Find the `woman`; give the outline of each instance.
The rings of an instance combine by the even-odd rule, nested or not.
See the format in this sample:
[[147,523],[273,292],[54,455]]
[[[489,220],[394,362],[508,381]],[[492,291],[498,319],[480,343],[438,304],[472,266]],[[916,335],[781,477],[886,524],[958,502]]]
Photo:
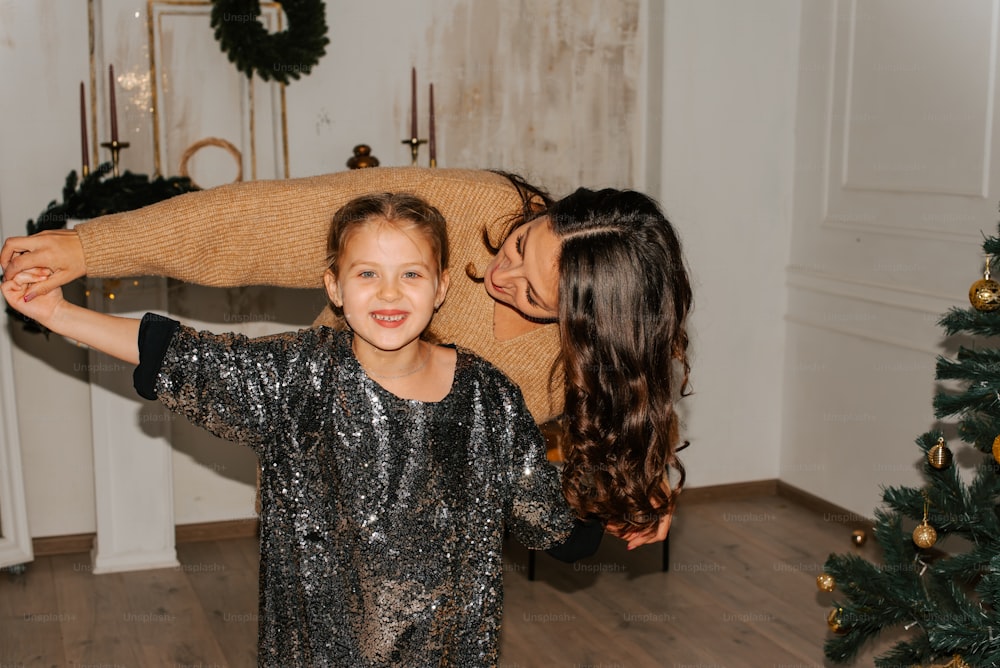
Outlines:
[[[448,222],[453,268],[451,292],[434,320],[434,333],[442,340],[470,348],[498,366],[522,388],[528,406],[538,423],[560,416],[565,495],[581,515],[596,514],[632,546],[664,539],[684,475],[678,458],[674,403],[685,389],[688,372],[685,320],[691,305],[691,291],[676,233],[653,201],[637,192],[580,190],[556,202],[516,177],[480,170],[377,168],[300,179],[240,183],[177,197],[137,211],[98,218],[69,230],[8,239],[0,252],[0,264],[8,278],[27,268],[46,268],[51,278],[35,285],[28,295],[39,294],[83,276],[163,275],[211,286],[262,285],[316,288],[324,267],[324,235],[332,212],[359,195],[377,192],[410,192],[437,206]],[[672,485],[668,473],[673,467],[679,478]],[[317,322],[331,322],[327,312]]]

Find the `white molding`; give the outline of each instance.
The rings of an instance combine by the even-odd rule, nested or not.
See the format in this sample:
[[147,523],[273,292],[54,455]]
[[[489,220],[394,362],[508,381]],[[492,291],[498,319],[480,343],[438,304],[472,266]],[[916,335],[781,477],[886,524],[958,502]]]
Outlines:
[[936,357],[941,354],[940,350],[920,345],[904,338],[896,337],[858,328],[834,325],[814,318],[792,315],[786,315],[785,320],[786,322],[815,329],[826,331],[854,338],[910,350]]
[[[895,311],[899,325],[893,328],[896,332],[870,328],[821,317],[816,314],[822,311],[787,313],[785,317],[786,322],[868,341],[875,342],[935,356],[941,354],[941,350],[907,335],[915,330],[910,328],[906,321],[922,323],[931,318],[935,320],[950,309],[959,305],[953,296],[837,275],[791,265],[787,270],[787,284],[792,292],[799,290],[817,297],[814,303],[826,298],[846,300],[850,303],[873,305],[880,310]],[[859,317],[857,323],[867,322],[865,318]]]
[[20,443],[13,377],[12,350],[10,342],[9,326],[4,326],[0,332],[0,417],[2,421],[0,428],[0,531],[0,567],[26,563],[33,560],[32,543],[28,524],[20,452]]
[[982,243],[982,234],[975,232],[958,232],[898,225],[889,225],[881,223],[837,219],[838,214],[832,214],[827,210],[821,222],[824,228],[855,233],[873,234],[892,237],[939,242],[943,242],[967,245],[972,244],[978,246]]
[[786,270],[787,279],[786,284],[791,288],[803,289],[815,293],[847,298],[858,301],[934,315],[942,314],[954,306],[959,306],[953,295],[933,292],[859,279],[852,277],[817,271],[792,264]]
[[[995,211],[989,185],[993,130],[992,122],[995,104],[998,28],[1000,0],[992,0],[992,30],[990,46],[989,78],[985,85],[988,93],[984,102],[986,109],[985,146],[982,182],[969,189],[946,189],[936,186],[906,186],[850,183],[848,171],[851,152],[849,137],[854,111],[855,29],[864,5],[856,0],[830,0],[829,7],[829,46],[826,64],[828,68],[824,126],[820,204],[820,227],[826,230],[879,235],[890,237],[962,244],[971,243],[978,246],[982,240],[981,232],[996,226],[990,212]],[[887,206],[880,195],[901,195],[926,204],[925,210],[933,214],[959,217],[963,226],[967,220],[971,227],[950,230],[912,224],[910,219],[890,207],[879,211],[879,206]]]

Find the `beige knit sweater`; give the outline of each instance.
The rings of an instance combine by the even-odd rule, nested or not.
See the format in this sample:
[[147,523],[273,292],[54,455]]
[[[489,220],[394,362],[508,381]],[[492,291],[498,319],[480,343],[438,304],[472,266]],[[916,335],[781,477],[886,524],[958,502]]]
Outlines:
[[[471,262],[480,276],[491,257],[482,240],[483,229],[492,229],[506,217],[520,211],[520,197],[506,178],[488,171],[414,168],[370,168],[300,179],[244,182],[179,196],[139,210],[101,217],[77,226],[90,277],[160,275],[209,286],[269,285],[301,288],[322,286],[326,236],[333,213],[347,201],[364,194],[380,192],[409,192],[425,199],[440,210],[449,224],[451,286],[447,299],[434,318],[431,329],[440,340],[467,347],[496,365],[521,387],[530,411],[539,423],[561,411],[561,387],[559,379],[550,392],[549,373],[559,351],[558,328],[551,324],[509,340],[496,340],[493,330],[494,303],[481,284],[469,279],[464,268]],[[329,312],[317,322],[331,321]]]

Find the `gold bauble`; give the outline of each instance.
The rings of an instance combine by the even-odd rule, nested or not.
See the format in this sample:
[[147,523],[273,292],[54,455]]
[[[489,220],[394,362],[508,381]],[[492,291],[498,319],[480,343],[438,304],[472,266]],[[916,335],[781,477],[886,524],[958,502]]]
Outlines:
[[930,449],[927,456],[929,464],[936,469],[943,469],[947,467],[951,464],[953,457],[952,453],[945,443],[941,440]]
[[913,541],[918,547],[925,549],[932,547],[936,542],[937,538],[937,534],[934,528],[928,524],[926,520],[915,528],[912,535]]
[[960,655],[954,655],[950,661],[946,664],[934,664],[926,668],[972,668]]
[[832,592],[835,587],[835,580],[833,576],[827,573],[822,573],[816,577],[816,581],[818,589],[825,592]]
[[973,307],[977,310],[986,312],[993,311],[1000,307],[1000,284],[989,278],[982,278],[971,285],[969,293],[969,299]]
[[993,456],[996,462],[1000,464],[1000,436],[995,438],[992,446],[992,450]]
[[867,537],[866,532],[862,529],[857,529],[852,532],[852,542],[854,545],[859,547],[864,545],[866,541]]
[[841,617],[843,610],[842,608],[834,608],[829,612],[827,620],[829,628],[835,633],[841,634],[848,632]]

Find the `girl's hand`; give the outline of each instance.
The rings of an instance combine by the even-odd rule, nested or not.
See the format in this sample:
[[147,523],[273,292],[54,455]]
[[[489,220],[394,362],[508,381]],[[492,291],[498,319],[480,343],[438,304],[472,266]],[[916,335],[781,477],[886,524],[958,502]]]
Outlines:
[[76,230],[48,230],[29,236],[7,238],[0,250],[0,268],[2,268],[5,280],[12,280],[17,274],[42,268],[49,273],[29,287],[25,295],[29,302],[36,296],[44,295],[56,288],[85,275],[86,269],[82,246]]
[[29,269],[15,274],[11,280],[5,280],[0,287],[5,300],[16,311],[46,326],[50,323],[60,305],[64,302],[61,289],[55,289],[48,293],[31,299],[27,298],[33,287],[40,281],[46,280],[51,275],[47,269]]

